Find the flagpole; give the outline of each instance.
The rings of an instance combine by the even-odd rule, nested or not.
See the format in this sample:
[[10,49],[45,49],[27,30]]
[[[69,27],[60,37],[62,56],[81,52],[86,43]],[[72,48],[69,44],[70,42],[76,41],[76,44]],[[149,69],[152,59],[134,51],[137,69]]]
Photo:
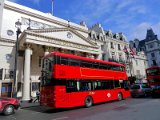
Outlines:
[[54,15],[54,0],[52,0],[52,15]]

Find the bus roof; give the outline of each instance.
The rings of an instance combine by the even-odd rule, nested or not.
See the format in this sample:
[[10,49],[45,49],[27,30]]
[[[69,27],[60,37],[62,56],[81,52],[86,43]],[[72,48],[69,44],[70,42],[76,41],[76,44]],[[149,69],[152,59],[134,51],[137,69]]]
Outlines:
[[93,58],[88,58],[80,56],[78,56],[70,54],[63,53],[57,52],[51,52],[51,53],[46,56],[46,57],[54,55],[58,55],[61,56],[72,58],[80,60],[84,60],[93,62],[97,62],[106,64],[110,64],[118,66],[121,66],[126,67],[124,65],[119,63],[113,62],[109,62],[101,60],[91,59]]
[[158,68],[160,69],[160,67],[156,66],[153,66],[146,69],[146,70]]

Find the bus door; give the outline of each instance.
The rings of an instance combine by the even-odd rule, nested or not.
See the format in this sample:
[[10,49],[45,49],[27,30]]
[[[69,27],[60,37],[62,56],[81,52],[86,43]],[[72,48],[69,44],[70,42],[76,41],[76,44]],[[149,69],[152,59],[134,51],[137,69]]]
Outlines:
[[68,106],[73,106],[78,105],[76,106],[81,105],[82,105],[81,101],[82,97],[82,94],[80,90],[80,84],[79,80],[67,80],[66,83],[66,92],[68,99]]

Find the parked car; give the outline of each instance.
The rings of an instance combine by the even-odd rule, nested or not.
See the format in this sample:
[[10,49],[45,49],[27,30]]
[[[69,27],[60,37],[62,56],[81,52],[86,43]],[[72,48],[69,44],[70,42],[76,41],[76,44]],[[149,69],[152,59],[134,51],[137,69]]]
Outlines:
[[10,115],[15,113],[15,109],[16,110],[19,108],[20,104],[19,100],[15,98],[1,97],[0,98],[0,113],[3,113],[5,115]]
[[133,97],[137,97],[144,96],[144,97],[148,96],[152,94],[152,89],[149,85],[145,83],[140,83],[142,84],[136,84],[132,85],[130,90],[131,92],[131,96]]
[[160,85],[155,85],[150,87],[152,87],[152,96],[153,98],[158,97],[160,97]]

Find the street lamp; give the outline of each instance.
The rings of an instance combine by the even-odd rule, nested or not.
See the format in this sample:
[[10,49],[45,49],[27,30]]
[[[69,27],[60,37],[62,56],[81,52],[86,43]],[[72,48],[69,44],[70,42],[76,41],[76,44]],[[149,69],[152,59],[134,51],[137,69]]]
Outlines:
[[17,90],[16,85],[17,79],[16,81],[17,75],[17,66],[18,52],[19,43],[18,40],[19,36],[21,33],[21,26],[22,24],[19,20],[19,18],[17,22],[15,22],[15,26],[17,29],[16,34],[16,38],[15,51],[15,58],[14,71],[14,84],[13,88],[14,86],[12,97],[16,97],[16,90],[17,92],[16,88]]

